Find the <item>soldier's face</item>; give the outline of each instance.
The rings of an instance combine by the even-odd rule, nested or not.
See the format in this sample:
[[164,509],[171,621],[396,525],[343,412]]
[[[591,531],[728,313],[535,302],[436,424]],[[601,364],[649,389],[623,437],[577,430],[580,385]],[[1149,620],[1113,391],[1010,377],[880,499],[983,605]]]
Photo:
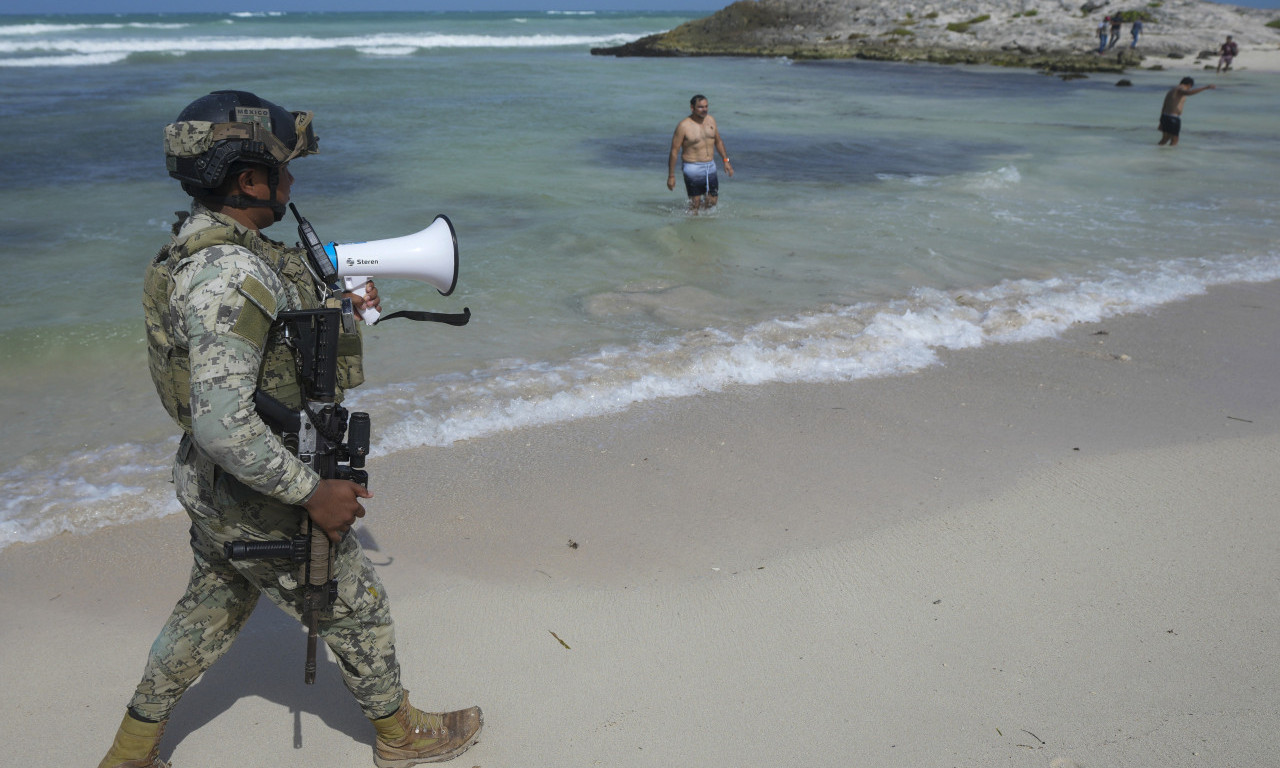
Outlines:
[[[240,178],[243,192],[252,197],[260,199],[270,199],[269,171],[261,167],[255,167],[247,171],[247,175]],[[284,204],[288,203],[294,179],[287,164],[280,167],[276,189],[276,200]]]
[[[254,167],[243,172],[239,179],[240,191],[251,198],[264,201],[272,199],[269,170],[262,167]],[[274,199],[280,206],[288,205],[290,199],[291,187],[294,179],[287,165],[280,167]],[[274,212],[268,208],[250,208],[247,213],[257,228],[266,228],[276,221]]]

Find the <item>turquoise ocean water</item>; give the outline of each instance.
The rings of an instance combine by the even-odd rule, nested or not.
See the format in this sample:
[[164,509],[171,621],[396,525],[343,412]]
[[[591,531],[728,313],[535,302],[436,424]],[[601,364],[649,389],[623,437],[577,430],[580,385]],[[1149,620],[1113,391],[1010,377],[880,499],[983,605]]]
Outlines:
[[[441,446],[523,425],[561,422],[736,385],[900,375],[934,363],[937,351],[1053,336],[1073,322],[1150,310],[1215,284],[1280,278],[1275,202],[1280,196],[1280,76],[1248,72],[1198,76],[1221,87],[1189,99],[1182,147],[1157,151],[1155,123],[1163,93],[1181,74],[1135,71],[1124,89],[1108,74],[1070,82],[1022,70],[775,59],[622,59],[591,57],[588,50],[674,27],[691,17],[671,13],[460,13],[0,16],[0,258],[12,306],[0,319],[0,410],[6,427],[0,449],[0,546],[177,512],[166,472],[176,439],[147,379],[139,301],[141,272],[186,198],[164,171],[160,128],[192,99],[218,88],[249,89],[288,108],[314,110],[323,153],[294,163],[294,200],[325,240],[344,242],[408,235],[446,213],[457,227],[461,253],[460,286],[449,299],[412,280],[382,285],[385,307],[474,312],[465,329],[393,321],[367,332],[369,382],[351,400],[373,416],[375,455],[422,446]],[[738,175],[721,179],[721,206],[709,216],[685,216],[683,191],[664,187],[670,135],[695,91],[708,95]],[[296,229],[286,220],[268,233],[293,243]]]

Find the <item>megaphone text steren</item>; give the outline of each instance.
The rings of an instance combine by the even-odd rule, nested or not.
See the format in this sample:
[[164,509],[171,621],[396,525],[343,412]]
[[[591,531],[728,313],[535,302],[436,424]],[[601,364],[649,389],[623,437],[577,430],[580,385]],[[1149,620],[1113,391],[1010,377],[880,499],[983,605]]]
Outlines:
[[[340,244],[332,242],[323,245],[311,226],[291,202],[290,207],[299,223],[299,234],[314,268],[325,283],[332,284],[341,281],[344,290],[363,296],[367,282],[374,277],[408,278],[429,283],[443,296],[451,295],[457,284],[459,257],[456,232],[448,216],[438,215],[428,227],[414,234],[381,240]],[[372,325],[378,318],[379,312],[370,308],[362,313],[366,322]]]
[[382,240],[341,244],[330,242],[323,247],[333,269],[338,276],[345,278],[353,276],[407,278],[428,282],[444,296],[450,295],[456,286],[458,271],[458,249],[455,229],[450,220],[445,215],[438,215],[430,226],[414,234]]

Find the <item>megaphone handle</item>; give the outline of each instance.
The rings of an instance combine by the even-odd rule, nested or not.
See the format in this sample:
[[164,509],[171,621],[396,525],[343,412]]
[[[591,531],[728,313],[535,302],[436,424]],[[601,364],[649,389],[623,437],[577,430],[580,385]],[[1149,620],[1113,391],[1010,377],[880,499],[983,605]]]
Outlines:
[[[370,278],[366,276],[343,276],[344,292],[352,293],[362,298],[366,297],[367,284]],[[361,310],[360,314],[365,323],[371,325],[377,321],[380,315],[380,311],[372,307],[368,307]]]

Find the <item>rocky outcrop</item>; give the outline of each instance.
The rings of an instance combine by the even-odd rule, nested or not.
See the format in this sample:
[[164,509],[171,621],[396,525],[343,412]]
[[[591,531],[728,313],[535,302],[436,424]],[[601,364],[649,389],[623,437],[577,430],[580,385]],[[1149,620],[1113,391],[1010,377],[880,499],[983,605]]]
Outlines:
[[[623,56],[686,56],[709,55],[785,56],[797,59],[840,58],[1027,66],[1054,71],[1118,71],[1141,62],[1142,54],[1192,54],[1217,47],[1229,33],[1243,46],[1280,47],[1280,29],[1267,26],[1280,12],[1221,5],[1200,0],[1150,0],[1129,5],[1107,0],[982,0],[937,1],[895,0],[740,0],[710,16],[618,47],[593,49],[592,54]],[[1129,50],[1130,24],[1126,21],[1121,42],[1104,54],[1097,54],[1096,24],[1106,15],[1119,15],[1125,19],[1142,18],[1145,26],[1137,49]]]

